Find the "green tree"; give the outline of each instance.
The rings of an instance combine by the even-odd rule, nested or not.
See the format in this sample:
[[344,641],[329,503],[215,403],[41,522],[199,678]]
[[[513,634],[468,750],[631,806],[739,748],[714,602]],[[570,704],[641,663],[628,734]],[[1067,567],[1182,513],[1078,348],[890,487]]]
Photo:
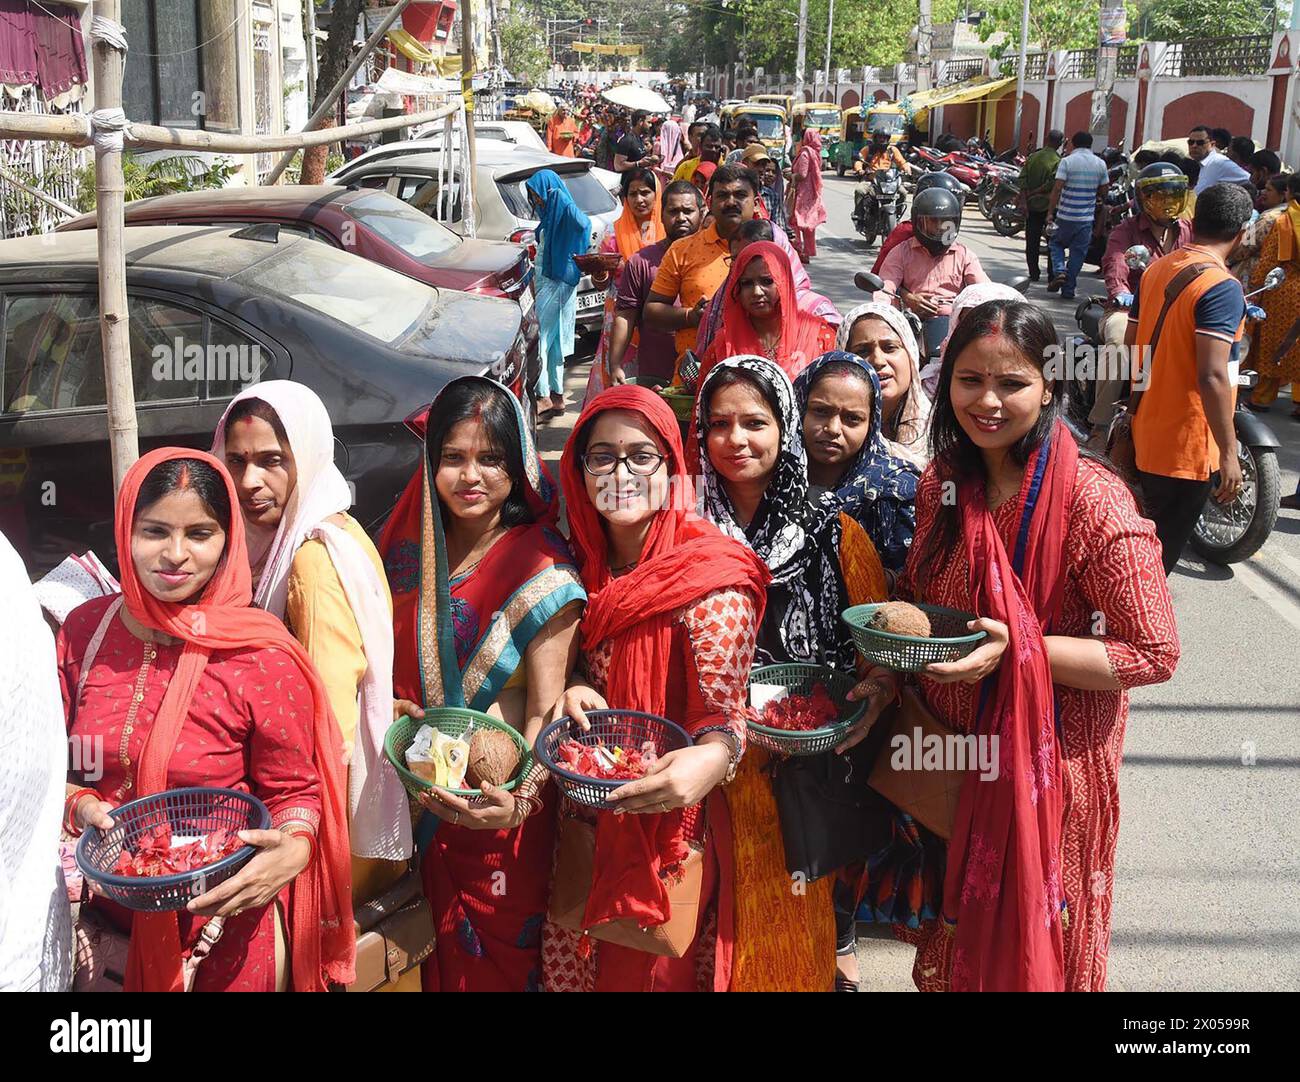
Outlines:
[[[1098,39],[1100,4],[1095,0],[1081,4],[1076,0],[1034,0],[1030,7],[1029,36],[1030,47],[1047,51],[1096,47]],[[1006,40],[994,53],[999,56],[1018,53],[1022,10],[1021,0],[992,0],[986,6],[986,16],[979,26],[980,39],[986,41],[995,33],[1001,31],[1007,34]],[[1130,26],[1134,8],[1130,3]]]
[[517,78],[526,82],[537,82],[543,80],[550,63],[545,44],[545,31],[536,19],[530,18],[528,12],[513,12],[500,23],[500,37],[505,67]]
[[1136,28],[1144,39],[1174,41],[1267,33],[1271,30],[1273,14],[1268,5],[1255,0],[1150,0],[1140,5]]

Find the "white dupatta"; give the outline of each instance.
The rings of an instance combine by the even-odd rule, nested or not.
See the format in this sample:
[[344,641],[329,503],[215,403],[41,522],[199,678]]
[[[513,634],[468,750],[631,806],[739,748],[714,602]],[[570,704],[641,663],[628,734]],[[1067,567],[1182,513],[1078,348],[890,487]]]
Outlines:
[[359,690],[358,736],[349,771],[351,852],[360,857],[396,860],[411,857],[413,842],[404,789],[392,765],[383,757],[383,739],[392,720],[393,623],[383,579],[366,551],[344,529],[327,521],[333,515],[347,510],[353,503],[350,487],[334,463],[332,425],[322,400],[307,387],[291,381],[273,380],[251,386],[232,399],[214,434],[212,453],[224,462],[227,417],[236,404],[248,398],[263,401],[275,411],[285,432],[297,467],[297,482],[269,550],[254,593],[253,604],[284,620],[292,560],[303,543],[316,538],[325,545],[360,631],[368,667]]

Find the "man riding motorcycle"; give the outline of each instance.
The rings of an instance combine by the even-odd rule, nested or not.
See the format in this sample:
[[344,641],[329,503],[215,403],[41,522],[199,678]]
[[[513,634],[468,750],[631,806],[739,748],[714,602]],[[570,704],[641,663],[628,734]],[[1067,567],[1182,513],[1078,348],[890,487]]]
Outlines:
[[[916,183],[915,196],[930,187],[943,187],[950,191],[963,203],[970,191],[968,187],[949,173],[942,171],[922,173]],[[879,274],[881,266],[891,250],[899,244],[913,236],[914,228],[912,221],[908,219],[899,223],[882,243],[872,268],[872,273]]]
[[878,130],[873,132],[869,143],[863,147],[853,165],[853,175],[865,178],[855,188],[853,220],[858,223],[862,220],[864,200],[871,194],[870,176],[877,170],[896,168],[903,174],[920,171],[908,163],[897,148],[891,145],[889,131]]
[[[1128,249],[1136,245],[1145,246],[1156,259],[1184,246],[1191,240],[1192,224],[1182,217],[1188,205],[1189,185],[1186,175],[1176,166],[1166,162],[1156,162],[1141,169],[1135,182],[1135,200],[1137,213],[1119,223],[1110,233],[1102,263],[1102,273],[1107,286],[1108,309],[1101,322],[1102,341],[1111,358],[1121,357],[1129,310],[1137,292],[1142,270],[1130,268],[1124,256]],[[1125,373],[1108,372],[1103,374],[1125,378],[1097,378],[1094,402],[1088,418],[1093,430],[1090,446],[1104,448],[1107,430],[1114,414],[1116,401],[1127,392],[1129,381]]]
[[989,281],[976,255],[957,239],[962,218],[962,200],[945,187],[935,185],[919,191],[912,204],[911,217],[914,233],[910,239],[895,246],[885,259],[878,273],[886,286],[875,298],[887,304],[896,296],[901,304],[925,321],[949,315],[954,297],[966,286]]

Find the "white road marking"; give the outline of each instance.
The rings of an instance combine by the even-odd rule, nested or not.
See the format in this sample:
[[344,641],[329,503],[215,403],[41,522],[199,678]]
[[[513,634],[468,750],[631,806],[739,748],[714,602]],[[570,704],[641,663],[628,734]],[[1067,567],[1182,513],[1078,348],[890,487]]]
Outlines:
[[[1245,585],[1247,589],[1266,604],[1282,619],[1296,629],[1300,631],[1300,605],[1251,566],[1249,561],[1233,565],[1234,577]],[[1276,559],[1288,567],[1296,576],[1296,581],[1300,582],[1300,561],[1275,548],[1266,555],[1269,560]]]

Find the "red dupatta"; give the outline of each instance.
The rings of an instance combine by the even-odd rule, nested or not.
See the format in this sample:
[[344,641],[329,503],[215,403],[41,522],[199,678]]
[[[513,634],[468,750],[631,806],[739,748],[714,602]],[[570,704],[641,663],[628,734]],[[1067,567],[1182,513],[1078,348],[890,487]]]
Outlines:
[[[313,861],[292,883],[289,931],[294,991],[325,991],[327,981],[349,985],[354,979],[355,936],[351,904],[346,782],[342,738],[323,686],[305,650],[275,616],[251,606],[251,577],[238,495],[224,465],[212,455],[188,448],[160,448],[137,460],[123,480],[116,507],[115,540],[120,557],[122,591],[126,610],[141,625],[182,640],[185,644],[143,749],[138,776],[139,797],[165,791],[169,761],[211,651],[274,647],[290,655],[311,689],[313,700],[313,762],[322,783],[321,817]],[[180,458],[195,459],[210,465],[223,477],[232,511],[224,558],[196,604],[162,602],[143,589],[130,556],[136,500],[146,477],[160,464]],[[127,991],[179,991],[183,989],[181,944],[176,913],[136,913],[133,917],[125,985]]]
[[748,245],[739,253],[723,288],[721,324],[702,361],[698,385],[702,385],[704,378],[714,363],[730,357],[744,355],[768,356],[754,327],[738,298],[739,281],[747,266],[755,259],[763,258],[775,282],[780,302],[781,334],[774,360],[793,381],[822,352],[827,325],[821,317],[801,310],[788,255],[774,242],[758,241]]
[[987,782],[972,770],[962,788],[950,845],[944,890],[944,913],[955,938],[951,979],[952,990],[1063,991],[1061,844],[1063,805],[1053,683],[1043,635],[1060,608],[1065,576],[1064,546],[1078,462],[1078,447],[1066,426],[1060,422],[1027,463],[1022,492],[1025,507],[1013,555],[1007,552],[988,507],[982,480],[963,484],[958,498],[975,612],[1008,625],[1010,640],[997,672],[981,690],[980,736],[998,736],[998,777]]
[[[675,612],[718,589],[745,588],[754,596],[760,620],[770,574],[757,555],[694,514],[695,494],[685,464],[677,418],[659,395],[636,385],[609,388],[592,400],[577,422],[561,459],[561,479],[567,496],[571,540],[589,598],[582,624],[583,643],[589,649],[610,638],[614,643],[605,697],[612,707],[664,715]],[[627,410],[645,419],[667,451],[670,482],[669,504],[654,519],[637,566],[626,575],[613,579],[608,568],[607,543],[601,517],[587,494],[584,471],[579,460],[578,440],[598,414],[610,410]],[[594,878],[584,919],[585,927],[626,916],[645,926],[663,924],[670,916],[669,896],[659,873],[680,861],[685,853],[681,810],[658,815],[600,813],[598,818]]]

